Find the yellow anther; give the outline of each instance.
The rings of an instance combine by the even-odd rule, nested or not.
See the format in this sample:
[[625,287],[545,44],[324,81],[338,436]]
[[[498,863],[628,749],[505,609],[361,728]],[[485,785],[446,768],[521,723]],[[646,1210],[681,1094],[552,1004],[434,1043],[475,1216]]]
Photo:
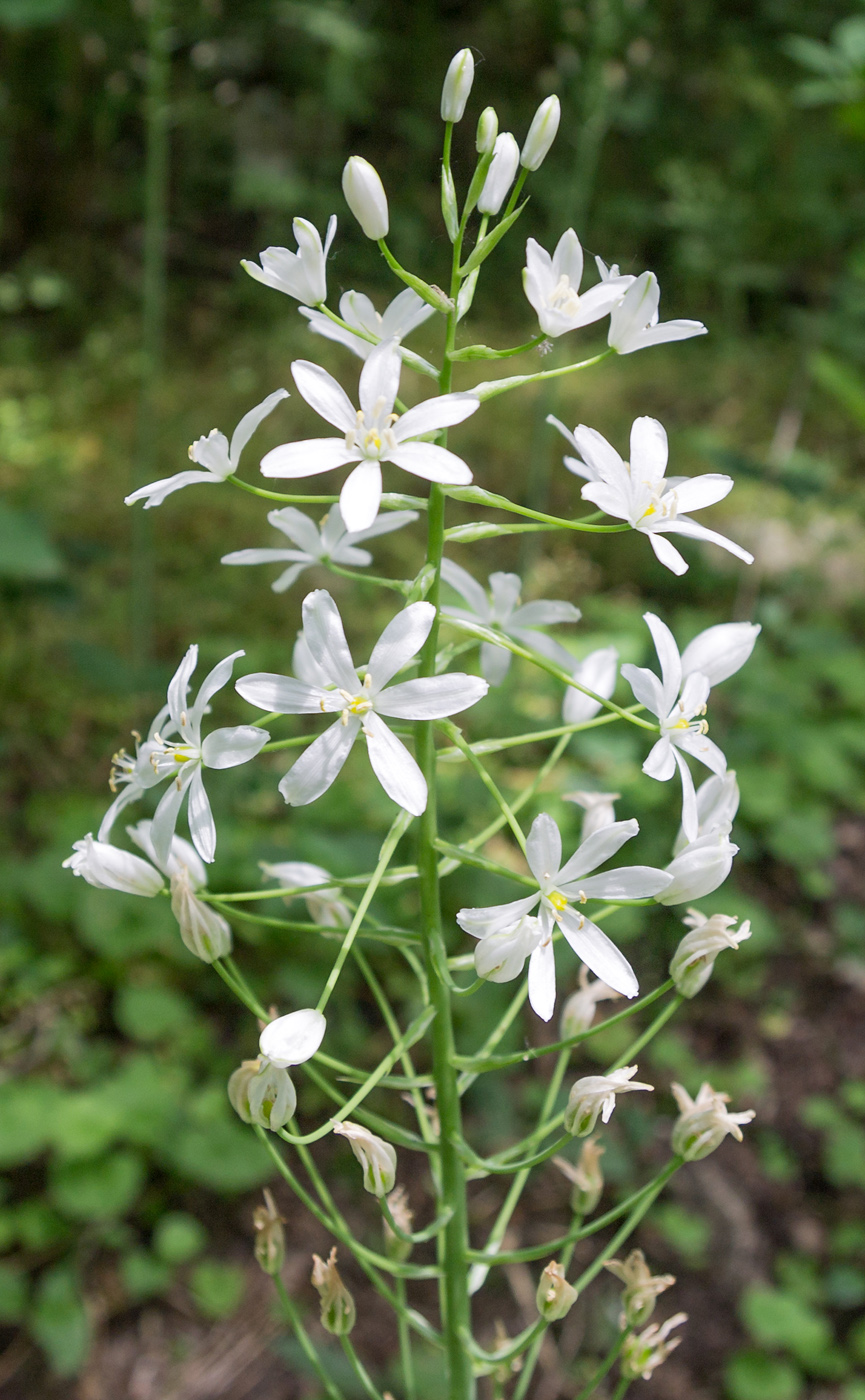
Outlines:
[[371,703],[367,696],[363,695],[359,695],[352,698],[345,713],[349,712],[355,715],[367,713],[371,707]]
[[578,893],[578,901],[581,905],[587,903],[588,898],[584,891],[580,890]]
[[548,895],[549,902],[558,913],[566,908],[569,902],[567,897],[561,892],[556,890]]

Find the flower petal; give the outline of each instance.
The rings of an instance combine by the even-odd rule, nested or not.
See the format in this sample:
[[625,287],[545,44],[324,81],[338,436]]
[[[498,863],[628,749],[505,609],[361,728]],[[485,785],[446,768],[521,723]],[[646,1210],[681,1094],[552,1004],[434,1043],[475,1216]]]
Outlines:
[[410,680],[384,690],[376,701],[376,711],[389,717],[416,720],[444,718],[470,708],[487,694],[490,685],[486,680],[463,673],[450,673],[442,676]]
[[310,407],[329,423],[344,433],[354,430],[357,425],[357,412],[345,392],[334,377],[321,367],[307,360],[299,360],[292,363],[291,372],[298,390]]
[[288,677],[273,673],[253,673],[239,679],[235,685],[236,692],[250,703],[265,711],[287,714],[321,713],[322,689]]
[[723,776],[726,771],[727,765],[726,757],[717,745],[706,736],[692,731],[681,731],[675,734],[675,745],[703,763],[719,776]]
[[173,724],[180,730],[182,716],[185,716],[188,708],[188,694],[190,678],[196,667],[198,658],[198,644],[191,644],[169,684],[167,695],[168,708]]
[[561,865],[562,845],[560,831],[555,821],[547,813],[541,813],[534,819],[526,844],[526,860],[533,875],[542,889],[548,890],[556,880]]
[[382,491],[382,475],[379,460],[362,461],[347,477],[340,494],[340,510],[348,531],[352,533],[364,531],[372,525],[378,513]]
[[745,622],[716,625],[701,632],[688,645],[682,655],[683,674],[687,677],[694,672],[700,672],[706,676],[713,687],[736,673],[750,657],[761,629],[760,625]]
[[340,719],[330,726],[300,757],[279,784],[279,790],[288,805],[308,805],[322,795],[334,782],[345,762],[360,728],[360,719],[351,716],[344,726]]
[[686,513],[710,506],[725,498],[733,488],[734,483],[731,477],[717,473],[708,473],[684,480],[675,486],[678,513]]
[[[667,872],[654,867],[637,865],[620,868],[597,875],[593,875],[580,882],[581,891],[589,898],[608,899],[640,899],[652,897],[666,889],[671,879]],[[578,893],[564,885],[563,893]]]
[[285,507],[268,512],[267,518],[269,523],[284,534],[305,553],[313,558],[321,557],[322,549],[322,533],[317,524],[301,511],[293,507]]
[[681,825],[688,842],[696,840],[699,833],[699,824],[696,799],[696,794],[692,775],[685,759],[678,749],[674,747],[674,756],[680,771],[683,801]]
[[636,996],[639,990],[637,979],[628,961],[601,929],[583,916],[568,908],[562,911],[560,925],[563,935],[575,953],[597,977],[614,990],[629,998]]
[[200,765],[196,765],[189,787],[189,797],[187,813],[190,834],[194,847],[205,862],[211,863],[215,857],[216,843],[216,829],[209,800],[204,785]]
[[244,650],[238,650],[218,663],[207,675],[200,685],[190,716],[193,726],[199,725],[212,697],[226,684],[231,677],[234,663],[237,659],[245,655]]
[[441,576],[465,601],[473,612],[486,624],[490,619],[490,604],[485,590],[468,571],[451,560],[444,558],[441,564]]
[[658,420],[645,416],[634,420],[630,436],[630,452],[631,474],[643,483],[654,485],[663,480],[668,460],[668,443],[666,431]]
[[551,941],[542,944],[535,949],[530,956],[528,972],[528,998],[533,1009],[540,1018],[547,1022],[552,1018],[556,997],[556,981],[554,949]]
[[326,1021],[321,1012],[313,1009],[304,1009],[278,1018],[266,1025],[261,1033],[259,1045],[261,1054],[277,1067],[286,1068],[306,1062],[316,1053],[320,1046],[326,1030]]
[[464,421],[480,407],[480,400],[470,393],[458,392],[430,398],[405,412],[394,425],[394,436],[398,442],[403,442]]
[[654,745],[642,766],[642,771],[647,775],[659,781],[668,781],[675,772],[676,764],[672,742],[668,734],[663,734]]
[[512,659],[512,653],[503,647],[486,642],[482,642],[480,650],[480,664],[482,675],[491,686],[498,686],[503,682],[509,671]]
[[402,364],[395,338],[389,338],[376,346],[366,360],[360,375],[359,395],[361,408],[367,421],[367,427],[372,427],[374,421],[382,421],[391,414],[398,391]]
[[301,569],[307,567],[313,562],[306,553],[298,550],[271,548],[251,548],[232,552],[222,557],[220,562],[227,565],[256,565],[274,563],[296,562],[300,564]]
[[627,662],[621,668],[622,677],[628,682],[637,701],[648,709],[659,718],[665,718],[669,711],[670,706],[666,705],[661,683],[657,676],[647,668],[637,667]]
[[624,843],[639,833],[639,823],[634,818],[624,821],[615,822],[598,830],[581,843],[574,854],[562,869],[557,872],[556,880],[562,884],[574,881],[594,870],[617,853]]
[[617,485],[621,485],[623,489],[627,486],[628,474],[621,456],[598,431],[581,424],[574,429],[573,438],[576,448],[584,462],[591,472],[592,478]]
[[682,678],[681,661],[677,645],[669,628],[655,614],[645,613],[644,619],[651,633],[661,666],[664,709],[663,714],[668,714],[679,694]]
[[180,810],[188,786],[197,765],[187,764],[178,781],[171,780],[156,809],[150,829],[151,839],[158,863],[164,867],[169,860],[171,844]]
[[[618,672],[618,653],[615,647],[606,647],[590,653],[584,660],[572,667],[573,678],[606,700],[614,693]],[[563,703],[563,718],[566,723],[575,724],[591,719],[602,707],[599,702],[572,687],[567,687]]]
[[427,785],[419,766],[402,743],[390,730],[381,718],[373,712],[365,716],[363,727],[367,740],[370,762],[378,779],[386,793],[402,808],[415,816],[420,816],[426,808],[428,797]]
[[658,530],[646,529],[640,532],[646,535],[659,562],[677,576],[681,576],[688,571],[688,563],[671,542]]
[[202,760],[207,767],[217,769],[225,769],[241,765],[255,757],[270,737],[268,732],[256,726],[238,726],[217,729],[205,737],[202,747]]
[[280,388],[267,396],[263,401],[243,416],[237,425],[231,439],[229,454],[232,468],[236,470],[242,452],[257,428],[282,400],[290,396],[285,388]]
[[684,516],[665,524],[665,531],[669,533],[675,533],[714,544],[720,547],[749,564],[754,562],[753,555],[748,551],[719,533],[697,523]]
[[407,472],[424,479],[444,484],[467,485],[472,481],[472,474],[466,463],[452,452],[433,444],[417,442],[402,443],[385,458]]
[[260,469],[263,475],[270,478],[299,478],[323,473],[360,459],[360,452],[347,448],[343,438],[318,438],[283,444],[269,451],[261,460]]
[[309,593],[302,603],[303,630],[305,639],[314,660],[335,685],[353,694],[359,689],[358,675],[346,642],[342,620],[338,609],[331,595],[326,590],[320,589]]
[[162,479],[140,488],[124,498],[124,504],[130,505],[141,499],[146,499],[145,509],[153,508],[161,504],[168,495],[191,484],[219,484],[222,478],[209,471],[185,470],[169,478]]
[[427,639],[435,617],[435,608],[427,602],[415,602],[399,612],[384,629],[371,654],[368,667],[377,694],[385,687],[390,679],[396,674],[420,651]]
[[566,623],[575,623],[580,620],[581,614],[580,610],[570,603],[562,600],[536,600],[516,609],[511,615],[510,625],[514,627],[533,627]]
[[538,903],[539,891],[529,896],[502,905],[473,908],[464,908],[457,913],[456,920],[460,927],[472,937],[483,938],[516,926]]

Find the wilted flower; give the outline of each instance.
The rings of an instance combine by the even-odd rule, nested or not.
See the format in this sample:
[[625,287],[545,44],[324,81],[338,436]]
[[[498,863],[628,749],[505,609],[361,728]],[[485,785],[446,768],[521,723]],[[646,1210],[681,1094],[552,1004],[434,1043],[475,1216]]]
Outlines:
[[[284,862],[272,864],[263,861],[258,863],[266,878],[276,880],[282,887],[296,889],[296,894],[285,896],[286,904],[298,897],[304,898],[311,920],[320,926],[332,928],[346,928],[351,922],[351,911],[342,898],[342,890],[335,886],[331,887],[327,884],[333,877],[324,868],[308,862]],[[307,886],[322,886],[308,893],[304,893]]]
[[652,272],[644,272],[631,283],[624,296],[613,309],[608,337],[608,346],[620,354],[629,354],[652,345],[681,340],[708,333],[706,327],[698,321],[680,320],[659,323],[659,307],[660,293],[657,279]]
[[336,1266],[337,1250],[334,1245],[325,1263],[317,1254],[313,1255],[313,1269],[311,1281],[318,1292],[321,1300],[320,1321],[325,1330],[334,1335],[348,1335],[353,1328],[356,1320],[356,1310],[353,1298],[343,1283]]
[[488,216],[497,215],[513,183],[519,164],[519,147],[514,136],[509,131],[498,135],[495,140],[493,158],[486,176],[478,201],[478,209],[480,213]]
[[566,1001],[562,1011],[560,1023],[560,1035],[562,1039],[568,1039],[588,1031],[594,1022],[598,1002],[618,998],[621,994],[599,979],[589,984],[588,977],[588,969],[584,964],[579,971],[579,987]]
[[363,1182],[365,1190],[381,1199],[394,1189],[397,1160],[396,1152],[393,1146],[360,1125],[350,1122],[335,1122],[333,1128],[334,1133],[346,1137],[356,1158],[363,1168]]
[[216,429],[196,440],[188,449],[189,458],[204,470],[187,470],[141,487],[125,498],[125,504],[130,505],[141,499],[145,500],[145,510],[160,505],[168,495],[190,484],[220,484],[237,471],[242,451],[259,425],[281,401],[288,397],[288,391],[283,388],[272,393],[240,420],[229,443],[225,435]]
[[342,177],[342,187],[347,204],[367,237],[377,241],[386,237],[389,229],[389,219],[387,199],[382,182],[375,168],[362,157],[352,156],[345,165]]
[[[404,1234],[409,1235],[412,1230],[414,1216],[409,1206],[406,1188],[398,1185],[387,1198],[387,1205],[394,1222]],[[402,1238],[391,1227],[386,1217],[383,1217],[383,1230],[386,1256],[390,1259],[403,1262],[409,1258],[413,1247],[411,1242]]]
[[536,1295],[536,1304],[540,1315],[549,1323],[565,1317],[578,1298],[577,1290],[567,1281],[560,1265],[552,1260],[542,1272]]
[[272,1194],[268,1189],[263,1189],[265,1205],[256,1207],[253,1213],[253,1224],[255,1232],[254,1253],[257,1261],[264,1272],[272,1276],[278,1276],[285,1260],[285,1240],[283,1227],[284,1221],[277,1211]]
[[232,1106],[244,1123],[257,1125],[275,1132],[291,1120],[296,1110],[296,1092],[286,1068],[276,1066],[266,1059],[243,1062],[232,1074],[228,1083],[228,1096]]
[[531,171],[537,170],[545,158],[556,136],[560,121],[561,111],[559,98],[552,94],[541,103],[534,116],[524,143],[520,158],[521,165]]
[[[404,337],[434,314],[435,308],[425,302],[410,288],[405,288],[391,302],[382,314],[378,313],[369,297],[353,290],[346,291],[340,298],[339,311],[342,320],[373,337],[373,342],[334,322],[327,316],[313,308],[300,306],[300,314],[308,319],[310,330],[323,337],[344,345],[360,358],[367,359],[377,343],[394,337],[400,343]],[[412,355],[399,344],[398,349],[402,357],[410,360]]]
[[654,1371],[664,1362],[681,1341],[681,1336],[667,1341],[671,1331],[688,1320],[688,1315],[681,1311],[661,1325],[652,1324],[639,1334],[631,1333],[626,1336],[622,1348],[620,1363],[622,1377],[631,1380],[639,1378],[649,1379]]
[[275,548],[252,548],[232,552],[222,557],[221,562],[228,565],[288,564],[271,586],[275,593],[285,592],[310,566],[334,563],[344,567],[363,568],[372,563],[372,554],[356,547],[360,543],[395,530],[418,519],[417,512],[400,511],[379,515],[369,528],[354,532],[347,532],[338,505],[334,505],[318,527],[307,515],[290,506],[268,512],[268,521],[297,545],[295,549]]
[[580,790],[575,792],[562,794],[563,800],[573,802],[584,810],[581,832],[581,841],[585,841],[597,831],[615,823],[614,802],[620,799],[621,793],[607,793]]
[[740,1143],[743,1139],[740,1125],[749,1123],[756,1116],[754,1109],[731,1115],[726,1108],[730,1096],[713,1090],[709,1082],[703,1082],[695,1101],[680,1084],[672,1083],[671,1088],[681,1114],[673,1127],[672,1142],[673,1151],[687,1161],[697,1161],[711,1154],[729,1133]]
[[292,228],[299,250],[296,254],[283,247],[269,247],[260,254],[261,266],[248,260],[241,260],[241,266],[255,279],[270,287],[281,291],[304,303],[322,304],[327,298],[326,261],[337,227],[336,214],[329,219],[324,246],[316,228],[306,219],[294,218]]
[[564,1116],[564,1129],[575,1136],[582,1137],[590,1135],[594,1129],[599,1115],[605,1125],[610,1120],[616,1104],[616,1094],[638,1091],[653,1091],[653,1086],[631,1080],[639,1067],[634,1065],[614,1070],[608,1075],[588,1076],[580,1079],[572,1086]]
[[444,80],[441,98],[441,117],[444,122],[454,123],[461,121],[472,86],[474,75],[474,60],[470,48],[463,48],[452,58]]
[[164,882],[158,871],[142,858],[94,838],[89,832],[84,838],[73,843],[73,854],[62,862],[63,868],[71,869],[73,874],[83,878],[96,888],[113,890],[152,898],[164,888]]
[[733,858],[740,848],[731,842],[722,830],[698,838],[682,847],[665,869],[672,878],[671,882],[656,898],[658,903],[670,906],[701,898],[713,892],[725,881],[731,870]]
[[634,1248],[623,1262],[615,1259],[607,1261],[604,1266],[624,1284],[622,1299],[623,1312],[620,1318],[620,1327],[624,1330],[637,1328],[648,1322],[655,1308],[657,1297],[677,1282],[673,1275],[652,1275],[642,1250]]
[[261,1055],[280,1068],[286,1068],[303,1063],[317,1052],[325,1034],[326,1020],[322,1013],[309,1007],[272,1020],[262,1030],[259,1041]]
[[670,973],[680,994],[689,998],[695,996],[710,979],[718,952],[727,948],[738,949],[740,943],[751,936],[750,922],[746,920],[739,929],[734,929],[739,918],[717,914],[708,918],[697,909],[689,909],[683,922],[691,930],[681,941],[670,964]]
[[[574,662],[572,658],[564,665],[576,682],[603,699],[610,699],[615,689],[618,673],[618,653],[615,647],[607,647],[591,652],[582,661]],[[603,708],[600,701],[573,686],[567,686],[562,707],[562,717],[566,724],[580,724],[592,719]]]
[[581,294],[579,290],[583,275],[584,259],[582,247],[575,231],[569,228],[560,238],[552,256],[531,237],[526,244],[526,265],[523,271],[523,284],[526,297],[538,315],[539,325],[544,334],[553,338],[596,322],[608,314],[625,293],[631,280],[627,277],[602,281]]
[[182,941],[191,953],[208,964],[231,953],[232,941],[231,928],[225,918],[196,895],[190,873],[186,865],[182,865],[171,878],[171,909],[179,925]]
[[[441,576],[468,604],[468,609],[446,606],[441,608],[442,616],[478,623],[491,630],[496,630],[560,664],[571,665],[571,655],[556,642],[539,631],[538,627],[579,621],[581,613],[573,604],[560,600],[539,600],[525,604],[521,603],[522,579],[515,573],[495,572],[489,576],[489,592],[464,569],[449,559],[442,559]],[[480,652],[481,672],[490,685],[499,685],[508,673],[511,662],[511,651],[489,642],[482,642]]]
[[579,1159],[575,1165],[558,1156],[553,1159],[554,1163],[573,1185],[570,1202],[573,1213],[580,1216],[588,1215],[595,1211],[603,1192],[604,1182],[600,1159],[606,1149],[599,1145],[597,1137],[588,1137],[583,1144]]

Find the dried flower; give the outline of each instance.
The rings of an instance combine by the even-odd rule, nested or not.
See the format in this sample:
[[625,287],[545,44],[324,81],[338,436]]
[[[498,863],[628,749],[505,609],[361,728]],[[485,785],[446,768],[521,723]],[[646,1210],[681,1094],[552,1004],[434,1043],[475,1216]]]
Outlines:
[[394,1186],[397,1160],[395,1148],[360,1125],[349,1122],[336,1122],[333,1127],[334,1133],[348,1138],[354,1154],[363,1169],[364,1189],[380,1198],[392,1191]]
[[689,909],[683,923],[692,930],[681,940],[670,964],[670,973],[680,994],[689,998],[694,997],[710,979],[718,952],[727,948],[738,949],[740,943],[751,936],[750,922],[746,920],[736,931],[737,917],[716,914],[708,918],[696,909]]
[[[387,1198],[387,1204],[394,1222],[406,1235],[411,1233],[414,1216],[409,1206],[406,1188],[398,1185]],[[385,1251],[388,1258],[397,1261],[406,1261],[412,1252],[412,1244],[395,1233],[387,1219],[383,1217],[383,1227]]]
[[614,1111],[617,1094],[635,1091],[653,1091],[653,1086],[637,1082],[630,1082],[638,1067],[635,1065],[614,1070],[610,1075],[588,1076],[580,1079],[572,1086],[564,1118],[565,1130],[579,1137],[587,1136],[593,1132],[599,1114],[606,1125]]
[[688,1315],[683,1312],[675,1315],[661,1325],[652,1324],[639,1334],[632,1333],[627,1336],[623,1344],[620,1364],[622,1377],[631,1380],[638,1378],[649,1379],[654,1371],[664,1362],[681,1341],[681,1336],[667,1342],[670,1331],[687,1321]]
[[592,1214],[599,1202],[604,1188],[604,1179],[600,1164],[600,1158],[605,1150],[595,1137],[588,1137],[584,1143],[578,1160],[575,1165],[560,1157],[556,1157],[552,1160],[573,1185],[571,1197],[571,1208],[574,1214],[582,1216]]
[[266,1187],[263,1192],[265,1205],[256,1207],[253,1213],[253,1224],[255,1232],[254,1254],[257,1261],[264,1272],[272,1276],[279,1275],[284,1262],[285,1254],[284,1222],[277,1210],[271,1193]]
[[336,1266],[337,1250],[334,1245],[325,1263],[318,1255],[314,1254],[311,1281],[319,1294],[321,1302],[320,1321],[325,1330],[335,1335],[349,1335],[356,1321],[356,1309],[354,1300],[342,1281]]
[[570,1310],[578,1296],[577,1291],[566,1279],[561,1267],[556,1261],[551,1261],[544,1270],[541,1276],[536,1295],[537,1308],[541,1316],[548,1322],[556,1321],[564,1317]]
[[648,1322],[654,1310],[657,1297],[676,1282],[673,1275],[652,1275],[642,1250],[634,1248],[623,1262],[615,1259],[606,1262],[604,1266],[625,1284],[622,1300],[623,1311],[619,1321],[622,1330],[637,1328]]
[[681,1113],[673,1128],[672,1141],[673,1151],[687,1161],[701,1160],[715,1150],[729,1133],[740,1143],[743,1138],[740,1125],[748,1123],[755,1117],[754,1109],[734,1114],[729,1113],[725,1106],[729,1101],[729,1096],[714,1090],[708,1082],[703,1082],[694,1101],[681,1085],[674,1083],[671,1088]]

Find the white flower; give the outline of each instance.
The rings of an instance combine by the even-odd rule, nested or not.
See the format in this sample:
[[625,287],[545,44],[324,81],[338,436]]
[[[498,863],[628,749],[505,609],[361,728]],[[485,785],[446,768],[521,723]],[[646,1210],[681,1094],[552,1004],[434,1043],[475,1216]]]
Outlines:
[[428,635],[436,612],[432,605],[421,601],[407,607],[388,624],[374,648],[362,684],[349,652],[339,611],[327,591],[318,590],[308,595],[303,604],[304,638],[316,666],[326,678],[325,686],[265,672],[243,677],[235,686],[244,699],[268,711],[302,714],[336,713],[340,718],[306,750],[281,781],[278,788],[289,805],[306,805],[322,795],[336,779],[358,734],[364,733],[373,770],[388,796],[413,815],[421,815],[427,804],[427,785],[416,762],[380,716],[410,720],[442,718],[463,711],[483,697],[489,688],[484,680],[461,673],[413,679],[391,686],[389,681],[418,654]]
[[342,187],[347,204],[359,223],[365,236],[376,241],[386,238],[389,228],[389,219],[387,199],[382,182],[375,168],[362,157],[352,155],[346,163],[342,177]]
[[618,793],[604,793],[593,791],[576,791],[562,795],[563,800],[573,802],[583,808],[584,814],[581,830],[581,840],[584,841],[595,832],[615,822],[614,802],[622,796]]
[[196,895],[191,874],[186,865],[181,864],[171,878],[171,909],[179,925],[182,941],[190,952],[204,962],[210,963],[231,953],[232,939],[230,926],[225,918]]
[[633,281],[612,312],[607,345],[620,354],[628,354],[652,345],[680,340],[707,333],[707,329],[701,322],[682,319],[658,323],[660,293],[657,279],[653,273],[645,272]]
[[74,842],[72,855],[63,862],[63,868],[70,868],[74,875],[82,877],[90,884],[99,889],[108,889],[148,897],[157,895],[164,887],[162,876],[146,861],[135,855],[93,838],[89,832],[82,840]]
[[594,1130],[599,1114],[604,1125],[609,1121],[616,1106],[616,1094],[638,1091],[653,1092],[653,1086],[633,1081],[639,1066],[633,1065],[612,1071],[609,1075],[587,1076],[580,1079],[572,1086],[564,1116],[564,1126],[566,1131],[578,1137],[586,1137]]
[[149,484],[138,489],[125,498],[125,504],[130,505],[141,499],[145,500],[145,510],[160,505],[168,495],[186,486],[194,484],[220,484],[236,472],[242,451],[259,425],[288,394],[287,390],[279,389],[268,396],[240,420],[229,443],[225,435],[216,429],[196,440],[188,449],[189,458],[204,469],[199,471],[187,470]]
[[522,166],[531,171],[537,170],[545,158],[556,136],[560,121],[561,111],[559,98],[555,95],[551,95],[541,103],[534,116],[521,153],[520,162]]
[[[350,289],[340,297],[339,312],[342,320],[375,337],[376,342],[394,338],[400,341],[435,313],[435,308],[425,302],[410,288],[406,288],[396,296],[382,314],[378,313],[369,297]],[[343,345],[365,361],[375,347],[374,343],[335,323],[322,313],[302,305],[299,313],[308,319],[310,331]],[[400,355],[406,354],[400,346]]]
[[[565,668],[569,670],[574,680],[604,699],[610,699],[614,691],[618,675],[618,652],[613,646],[594,651],[577,663],[571,657]],[[579,724],[592,719],[602,708],[602,703],[572,686],[567,686],[563,700],[562,715],[566,724]]]
[[583,250],[574,229],[568,229],[560,238],[552,257],[531,237],[526,244],[526,266],[523,271],[523,283],[526,296],[537,313],[540,326],[545,334],[553,338],[591,324],[607,316],[628,288],[628,278],[603,281],[581,295],[579,291],[584,269]]
[[169,859],[176,824],[183,801],[188,797],[188,822],[193,845],[204,862],[213,862],[216,845],[216,830],[201,773],[202,767],[221,769],[237,766],[253,758],[270,738],[268,731],[252,726],[218,728],[202,739],[201,723],[213,696],[229,681],[235,660],[245,654],[241,649],[217,664],[202,682],[194,705],[188,703],[189,682],[198,660],[198,646],[191,645],[169,685],[167,703],[154,720],[147,743],[139,745],[134,759],[122,752],[115,756],[112,782],[127,785],[108,810],[100,828],[100,839],[104,840],[120,811],[147,788],[171,776],[172,780],[159,803],[149,830],[149,839],[158,865],[164,869]]
[[713,1090],[709,1082],[703,1082],[695,1101],[680,1084],[672,1083],[671,1088],[680,1112],[673,1129],[672,1146],[674,1152],[688,1161],[700,1160],[714,1151],[728,1134],[741,1143],[743,1137],[740,1125],[749,1123],[756,1116],[753,1110],[732,1114],[726,1108],[730,1096]]
[[314,565],[326,565],[332,562],[344,567],[357,568],[367,567],[372,561],[372,554],[356,547],[360,543],[398,529],[418,519],[417,511],[400,511],[379,515],[369,528],[351,533],[347,531],[338,505],[334,505],[318,526],[298,509],[289,506],[268,512],[268,522],[298,545],[295,549],[273,548],[243,549],[223,556],[221,562],[228,565],[288,564],[271,586],[277,594],[286,591],[306,569]]
[[[306,862],[285,862],[273,864],[261,861],[259,865],[266,878],[276,880],[283,888],[296,890],[296,894],[284,897],[287,904],[297,897],[303,897],[312,921],[324,927],[345,928],[351,923],[351,911],[342,899],[342,889],[328,884],[334,878],[322,867]],[[305,893],[306,887],[316,887],[310,893]]]
[[286,1068],[303,1063],[313,1057],[319,1049],[326,1030],[326,1020],[322,1013],[314,1009],[308,1008],[284,1015],[268,1023],[261,1032],[259,1043],[261,1055],[278,1068]]
[[[754,557],[729,539],[693,520],[684,512],[707,507],[724,498],[733,487],[732,477],[710,472],[694,478],[664,478],[668,459],[667,435],[662,425],[650,417],[636,418],[630,436],[630,462],[625,462],[599,432],[578,424],[571,436],[583,460],[564,459],[570,470],[589,478],[580,494],[607,514],[627,521],[634,529],[646,534],[659,562],[679,576],[687,571],[688,564],[665,535],[676,534],[715,543],[750,565]],[[749,628],[751,624],[726,624],[735,628]]]
[[449,66],[444,80],[441,98],[441,117],[444,122],[454,123],[461,121],[474,79],[474,60],[470,48],[464,48],[455,54]]
[[739,945],[751,936],[750,922],[746,920],[739,929],[734,929],[739,918],[717,914],[709,918],[696,909],[688,909],[684,924],[691,930],[681,941],[670,963],[670,973],[680,994],[690,998],[696,995],[710,978],[718,953],[727,948],[738,949]]
[[661,735],[643,764],[643,772],[660,781],[668,781],[679,767],[683,793],[682,825],[689,842],[696,840],[698,832],[697,806],[693,778],[682,753],[687,753],[696,758],[721,777],[726,772],[726,759],[721,751],[707,736],[708,722],[695,716],[704,716],[711,683],[703,672],[693,672],[683,681],[682,661],[675,641],[668,627],[652,613],[643,615],[652,635],[662,671],[661,681],[651,670],[627,664],[622,667],[622,674],[629,683],[638,702],[646,706],[659,720]]
[[711,831],[684,845],[665,869],[671,877],[671,883],[657,898],[658,903],[670,906],[701,898],[715,891],[727,878],[731,871],[733,859],[740,849],[730,841],[724,830]]
[[336,214],[329,219],[324,246],[316,228],[307,220],[295,217],[292,227],[299,251],[295,254],[283,247],[270,247],[260,253],[261,266],[248,260],[241,260],[241,265],[251,276],[265,285],[288,294],[300,302],[316,305],[324,302],[327,296],[326,261],[337,227]]
[[713,687],[737,672],[750,657],[761,629],[761,625],[742,622],[715,625],[698,634],[686,647],[682,655],[682,672],[685,679],[693,673],[699,672],[706,676]]
[[243,1062],[230,1076],[227,1088],[230,1103],[243,1121],[276,1131],[290,1121],[296,1109],[297,1096],[293,1083],[285,1068],[278,1067],[266,1059]]
[[579,971],[579,988],[565,1001],[560,1020],[560,1038],[568,1039],[588,1031],[594,1022],[597,1006],[600,1001],[617,999],[620,994],[601,980],[588,981],[588,969],[584,964]]
[[352,532],[370,527],[378,512],[382,490],[381,463],[388,461],[417,476],[442,483],[466,485],[473,479],[467,464],[446,449],[417,439],[448,426],[460,423],[477,410],[480,400],[468,393],[456,393],[430,398],[400,416],[393,413],[402,362],[393,338],[378,345],[365,362],[360,378],[360,410],[355,410],[342,388],[328,372],[307,360],[294,361],[291,372],[300,394],[320,416],[343,432],[345,437],[308,440],[281,445],[265,455],[260,466],[265,477],[296,478],[319,474],[349,463],[359,462],[342,487],[340,502],[343,519]]
[[519,164],[519,146],[514,136],[509,132],[503,132],[496,137],[493,158],[486,176],[477,206],[480,213],[486,215],[497,215],[513,183]]
[[651,1324],[640,1333],[629,1333],[623,1341],[620,1366],[622,1378],[629,1381],[640,1378],[649,1380],[653,1373],[669,1356],[681,1342],[681,1336],[668,1341],[671,1331],[688,1320],[688,1315],[680,1311],[661,1325]]
[[[740,797],[735,771],[728,769],[724,775],[712,775],[701,784],[696,793],[698,837],[722,835],[726,836],[730,831],[739,805]],[[678,856],[689,843],[681,825],[673,849],[674,856]]]
[[333,1123],[333,1133],[346,1137],[356,1158],[363,1168],[363,1183],[366,1190],[381,1199],[394,1189],[397,1160],[396,1152],[393,1146],[360,1125],[347,1121]]
[[[497,630],[561,665],[571,666],[572,658],[565,649],[536,629],[540,626],[579,621],[581,614],[578,608],[567,602],[559,600],[540,600],[521,605],[522,582],[517,574],[498,572],[489,575],[489,593],[464,569],[450,560],[442,559],[441,576],[468,604],[468,610],[447,606],[441,608],[442,615],[480,624],[485,627]],[[511,653],[507,649],[488,642],[482,642],[480,655],[481,672],[491,685],[501,684],[511,665]]]
[[172,837],[167,860],[162,863],[158,857],[151,836],[152,820],[147,819],[139,821],[135,826],[126,826],[127,833],[134,842],[161,871],[170,879],[182,869],[187,870],[193,890],[207,886],[207,875],[206,868],[192,844],[176,834]]
[[[469,935],[484,942],[495,936],[507,954],[495,980],[513,980],[529,956],[529,1000],[536,1013],[548,1021],[552,1017],[555,1001],[555,963],[551,936],[557,926],[577,956],[610,987],[628,997],[636,995],[639,984],[629,963],[601,929],[570,906],[572,901],[582,904],[588,899],[632,899],[648,897],[666,888],[670,878],[663,872],[646,866],[624,867],[598,875],[588,874],[613,856],[625,842],[639,832],[639,824],[633,819],[607,826],[582,843],[566,865],[561,865],[562,849],[559,828],[550,816],[542,813],[534,820],[527,842],[526,857],[530,869],[539,886],[538,891],[519,900],[499,906],[461,909],[456,920]],[[525,918],[540,903],[538,924],[527,927]],[[486,965],[487,952],[479,947],[475,955],[478,968]]]

